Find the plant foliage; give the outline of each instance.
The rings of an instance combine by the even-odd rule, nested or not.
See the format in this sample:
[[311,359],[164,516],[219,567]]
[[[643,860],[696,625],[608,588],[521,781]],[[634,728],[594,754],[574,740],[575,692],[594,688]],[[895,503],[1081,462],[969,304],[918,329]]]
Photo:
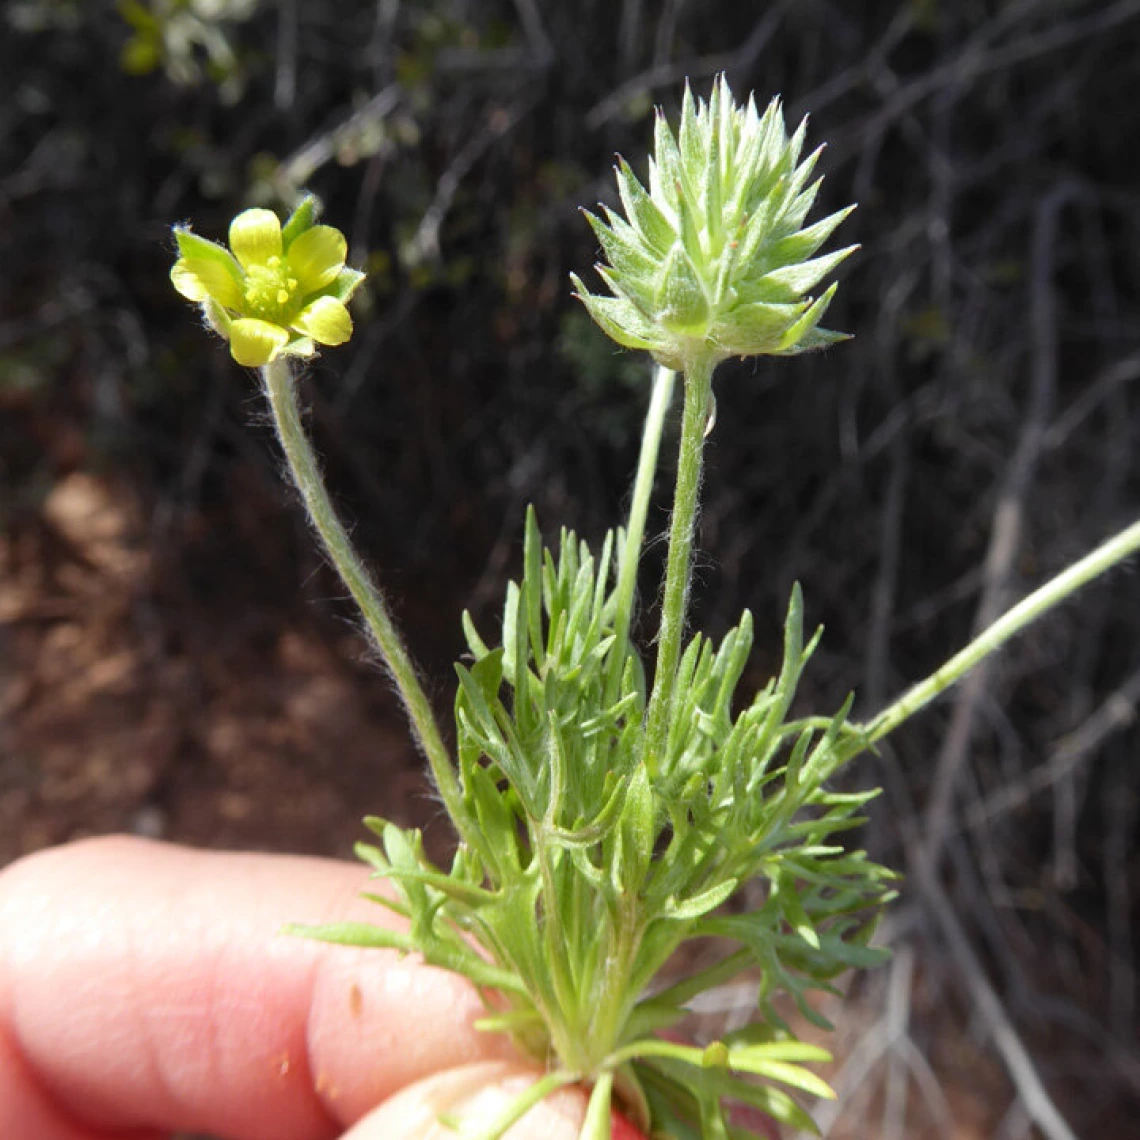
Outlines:
[[[717,645],[697,634],[682,657],[666,756],[653,777],[642,760],[646,690],[643,665],[632,642],[615,637],[616,597],[613,569],[624,535],[611,532],[597,557],[571,532],[563,532],[556,552],[543,547],[533,510],[527,518],[523,577],[507,588],[500,643],[491,647],[465,618],[471,662],[459,665],[455,711],[463,817],[454,821],[463,840],[449,870],[432,865],[418,835],[375,818],[367,822],[380,841],[358,851],[395,892],[370,896],[410,922],[405,932],[351,924],[308,930],[318,938],[420,951],[428,962],[462,973],[484,992],[489,1007],[485,1028],[509,1031],[527,1053],[591,1081],[613,1071],[629,1106],[675,1134],[728,1135],[724,1101],[743,1101],[800,1128],[811,1122],[788,1090],[827,1095],[827,1086],[801,1065],[827,1055],[796,1041],[773,1003],[779,992],[791,993],[804,1017],[821,1022],[807,999],[847,967],[874,965],[885,953],[868,945],[878,908],[888,896],[891,873],[835,843],[835,836],[861,822],[860,810],[875,792],[829,792],[828,782],[867,742],[847,717],[849,702],[831,719],[791,717],[796,684],[820,636],[804,641],[801,592],[794,590],[786,619],[784,667],[739,713],[733,707],[753,639],[749,614]],[[759,969],[762,1024],[706,1049],[673,1044],[655,1034],[681,1020],[693,996],[747,969]],[[661,973],[679,948],[696,939],[717,939],[726,949],[720,961],[696,976],[662,988]],[[748,910],[737,890],[754,879],[766,884],[761,906]]]

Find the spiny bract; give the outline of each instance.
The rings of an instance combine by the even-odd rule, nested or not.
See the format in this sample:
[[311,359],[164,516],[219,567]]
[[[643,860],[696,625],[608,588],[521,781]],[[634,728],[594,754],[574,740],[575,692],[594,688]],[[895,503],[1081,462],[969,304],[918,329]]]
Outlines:
[[614,296],[592,295],[575,275],[577,294],[599,325],[622,346],[647,350],[664,366],[681,370],[697,356],[717,359],[760,354],[788,355],[834,343],[846,335],[817,327],[836,289],[834,282],[818,299],[806,295],[857,247],[851,246],[820,257],[812,257],[854,207],[848,207],[802,229],[822,179],[806,185],[822,148],[799,162],[806,131],[806,119],[789,139],[778,98],[760,116],[751,97],[745,107],[736,106],[725,78],[719,76],[706,104],[687,89],[677,138],[659,111],[647,192],[622,158],[615,172],[626,218],[604,207],[606,220],[585,212],[610,264],[596,267]]

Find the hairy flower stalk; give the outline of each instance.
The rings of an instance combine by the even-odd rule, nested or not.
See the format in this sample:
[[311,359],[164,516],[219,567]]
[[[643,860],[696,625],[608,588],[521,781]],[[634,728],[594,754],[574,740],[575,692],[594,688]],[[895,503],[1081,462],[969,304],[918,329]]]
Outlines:
[[660,622],[654,683],[647,713],[644,759],[650,773],[655,775],[660,769],[673,709],[673,694],[685,628],[704,447],[705,428],[712,398],[712,363],[706,359],[689,360],[685,375],[684,408]]
[[374,641],[392,677],[421,748],[428,761],[441,796],[449,810],[457,810],[460,792],[454,776],[453,764],[410,655],[400,635],[383,596],[373,582],[337,514],[326,489],[314,451],[302,425],[294,375],[288,360],[280,357],[269,362],[262,370],[263,387],[273,415],[275,428],[295,484],[321,542],[364,617]]
[[459,793],[452,762],[413,663],[380,592],[369,575],[328,495],[313,448],[303,428],[290,357],[312,357],[317,345],[339,345],[351,337],[352,325],[346,304],[364,279],[364,274],[346,267],[347,241],[335,227],[315,224],[320,204],[308,194],[283,225],[271,210],[249,209],[235,217],[229,228],[229,250],[180,227],[174,231],[180,255],[170,273],[175,288],[186,298],[199,303],[206,323],[230,343],[231,354],[240,365],[261,366],[263,388],[292,478],[324,548],[361,611],[374,642],[390,672],[445,804],[456,816]]

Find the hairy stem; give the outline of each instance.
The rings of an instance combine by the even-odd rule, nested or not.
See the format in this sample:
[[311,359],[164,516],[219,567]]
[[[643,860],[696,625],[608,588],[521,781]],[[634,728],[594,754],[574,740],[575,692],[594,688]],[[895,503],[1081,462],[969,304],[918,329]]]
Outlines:
[[646,417],[625,537],[620,553],[615,620],[615,650],[610,660],[605,703],[610,704],[617,700],[626,655],[624,651],[632,617],[633,602],[649,504],[651,499],[665,417],[671,403],[676,373],[659,365],[655,367],[652,395]]
[[975,666],[1023,629],[1078,589],[1140,549],[1140,522],[1136,522],[1112,538],[1015,605],[957,654],[927,678],[916,685],[866,725],[867,739],[872,742],[883,738],[964,676]]
[[647,716],[645,759],[650,775],[658,774],[663,761],[668,735],[676,675],[686,623],[694,533],[701,477],[704,439],[711,393],[714,362],[705,355],[689,361],[685,372],[683,417],[658,644],[654,681]]
[[429,762],[438,790],[454,822],[461,821],[461,793],[450,757],[414,665],[389,612],[383,596],[372,581],[335,510],[326,489],[314,451],[302,425],[295,381],[288,360],[279,357],[262,368],[262,378],[280,443],[310,519],[332,561],[364,617],[375,642],[393,678],[421,748]]

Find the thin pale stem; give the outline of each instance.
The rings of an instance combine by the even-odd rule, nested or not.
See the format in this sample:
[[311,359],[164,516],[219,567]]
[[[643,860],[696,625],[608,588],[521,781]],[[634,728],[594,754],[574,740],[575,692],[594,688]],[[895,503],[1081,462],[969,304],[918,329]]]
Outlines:
[[1043,614],[1066,599],[1072,593],[1140,549],[1140,522],[1136,522],[1112,538],[1015,605],[963,649],[930,676],[916,685],[867,724],[867,739],[872,742],[883,738],[964,676],[975,666]]
[[630,1008],[637,995],[631,991],[630,976],[643,932],[645,918],[638,901],[627,895],[619,906],[610,930],[610,942],[603,969],[594,993],[587,1041],[591,1072],[596,1071],[597,1066],[614,1047],[628,1018]]
[[295,382],[289,362],[281,357],[262,368],[262,378],[279,438],[295,483],[310,518],[328,554],[363,615],[374,640],[392,676],[421,747],[428,760],[439,792],[454,822],[462,821],[461,793],[450,756],[410,656],[393,621],[383,597],[366,570],[332,504],[314,452],[302,425]]
[[620,554],[615,617],[615,648],[607,681],[607,704],[617,699],[626,656],[624,650],[632,617],[633,602],[649,504],[651,499],[665,417],[671,403],[676,373],[659,365],[655,367],[652,395],[647,412],[624,542]]
[[653,687],[647,713],[645,760],[651,776],[660,771],[667,742],[676,676],[686,621],[694,534],[701,477],[704,439],[710,400],[714,362],[706,357],[698,357],[687,364],[684,386],[684,407],[664,591],[658,639],[658,648]]
[[614,1081],[614,1074],[612,1070],[605,1070],[598,1078],[591,1093],[585,1118],[579,1136],[579,1140],[611,1140],[611,1109]]

